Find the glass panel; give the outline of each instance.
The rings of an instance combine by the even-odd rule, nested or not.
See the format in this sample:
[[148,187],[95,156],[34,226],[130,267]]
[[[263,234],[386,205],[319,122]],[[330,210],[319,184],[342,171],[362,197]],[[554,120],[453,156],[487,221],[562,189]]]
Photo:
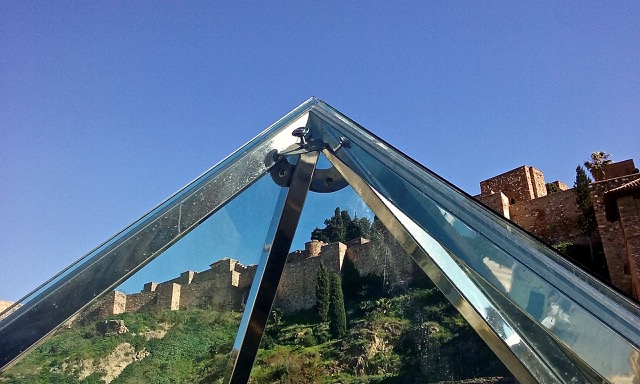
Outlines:
[[[338,133],[325,123],[324,129],[333,137],[341,137],[348,145],[336,154],[386,201],[386,205],[405,227],[414,225],[410,232],[430,260],[435,262],[441,272],[477,311],[486,323],[490,323],[487,307],[498,311],[517,337],[542,356],[541,364],[550,368],[558,381],[595,380],[600,376],[612,381],[636,376],[635,364],[639,357],[638,309],[594,279],[562,259],[541,243],[506,221],[489,212],[463,193],[406,158],[364,131],[353,132],[360,128],[339,126]],[[509,335],[499,335],[509,346]],[[512,353],[519,354],[511,344]],[[522,362],[526,363],[523,355],[519,355]],[[498,335],[502,330],[493,328]],[[538,369],[531,367],[530,373]]]
[[291,134],[294,129],[306,123],[308,116],[305,112],[318,101],[310,99],[253,140],[131,225],[86,255],[6,311],[9,315],[0,322],[0,370],[27,349],[41,341],[50,332],[84,308],[105,292],[112,289],[152,260],[169,246],[180,239],[266,172],[273,164],[275,152],[284,150],[295,144],[297,138]]
[[[293,251],[289,254],[274,305],[251,377],[251,383],[380,382],[432,382],[488,377],[513,377],[500,361],[382,225],[350,186],[337,192],[325,194],[310,193],[294,241]],[[345,329],[339,328],[341,313],[339,302],[340,293],[344,302]],[[335,288],[337,280],[342,289],[331,295],[332,280]],[[327,277],[318,278],[323,265]]]
[[87,382],[128,382],[179,383],[210,382],[222,379],[258,262],[266,244],[271,243],[268,233],[277,205],[284,191],[267,175],[246,190],[114,290],[79,315],[19,362],[0,375],[0,380],[14,383]]

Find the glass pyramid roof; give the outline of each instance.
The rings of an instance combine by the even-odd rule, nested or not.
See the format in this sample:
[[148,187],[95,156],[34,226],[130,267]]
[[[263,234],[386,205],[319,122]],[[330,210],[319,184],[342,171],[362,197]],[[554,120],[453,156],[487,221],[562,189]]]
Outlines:
[[[211,264],[211,270],[223,270],[230,274],[231,284],[207,284],[209,304],[238,296],[237,307],[243,314],[230,356],[210,352],[214,359],[224,356],[224,382],[242,383],[248,381],[284,271],[295,263],[296,229],[306,225],[305,214],[324,200],[344,204],[347,189],[366,209],[356,215],[384,226],[386,235],[411,258],[418,272],[427,276],[519,382],[563,383],[640,381],[640,311],[637,306],[561,257],[555,251],[383,141],[324,102],[311,98],[157,207],[41,286],[0,317],[0,365],[4,373],[61,327],[81,319],[101,301],[111,297],[112,313],[118,313],[114,289],[125,290],[153,278],[167,281],[161,284],[149,283],[141,292],[127,297],[127,305],[135,301],[140,307],[165,300],[167,308],[176,309],[184,305],[174,297],[194,297],[186,284],[204,278],[207,261],[201,249],[222,251],[231,256]],[[383,279],[398,271],[388,271],[385,257]],[[177,267],[180,277],[169,281]]]

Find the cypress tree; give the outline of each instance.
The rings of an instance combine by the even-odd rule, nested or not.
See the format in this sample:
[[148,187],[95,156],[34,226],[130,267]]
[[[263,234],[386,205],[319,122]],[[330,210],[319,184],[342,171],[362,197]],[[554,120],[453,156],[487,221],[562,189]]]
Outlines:
[[343,295],[343,299],[348,302],[350,302],[358,299],[362,290],[362,284],[363,282],[359,272],[349,257],[345,257],[343,261],[342,270],[342,278],[341,283]]
[[576,169],[576,179],[574,184],[576,199],[576,203],[579,211],[578,224],[581,229],[588,239],[590,248],[590,253],[592,265],[593,265],[593,250],[591,237],[597,228],[597,224],[594,207],[591,199],[590,188],[591,181],[586,172],[582,166],[578,166]]
[[338,274],[334,273],[331,276],[331,290],[329,308],[329,329],[333,336],[340,338],[346,334],[346,314],[344,305],[344,301],[341,283],[341,280]]
[[330,284],[328,272],[325,266],[321,263],[319,267],[317,275],[316,294],[316,306],[320,320],[320,321],[325,322],[329,320],[328,313],[329,315],[330,289]]

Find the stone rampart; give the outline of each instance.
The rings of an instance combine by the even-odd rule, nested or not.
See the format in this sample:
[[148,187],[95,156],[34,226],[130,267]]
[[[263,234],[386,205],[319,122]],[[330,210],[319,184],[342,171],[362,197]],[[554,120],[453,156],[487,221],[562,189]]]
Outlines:
[[625,176],[593,183],[591,185],[591,192],[597,220],[599,234],[601,238],[612,284],[628,294],[632,294],[631,279],[626,248],[624,242],[624,235],[618,222],[610,222],[606,219],[606,215],[604,201],[604,193],[632,181],[640,178],[640,174],[636,173]]
[[[404,287],[410,282],[417,267],[403,249],[389,234],[385,234],[385,241],[372,241],[362,238],[351,240],[346,244],[338,242],[330,244],[314,241],[307,243],[304,251],[296,251],[289,254],[278,288],[274,304],[286,313],[312,308],[316,301],[315,293],[318,269],[322,262],[330,273],[341,273],[345,257],[349,258],[361,275],[375,274],[382,277],[390,288]],[[198,272],[188,271],[181,274],[177,278],[161,283],[150,282],[144,285],[142,292],[127,295],[121,292],[116,291],[107,296],[99,306],[101,310],[100,317],[118,313],[148,310],[154,308],[174,310],[202,307],[225,310],[242,310],[246,302],[257,267],[241,265],[237,260],[225,258],[212,264],[209,270]]]
[[627,176],[639,172],[634,163],[632,159],[621,161],[604,165],[602,168],[604,176],[604,180],[609,179]]
[[333,273],[340,273],[342,269],[342,266],[347,249],[347,245],[340,242],[336,242],[323,246],[319,256],[322,262],[325,266],[330,274]]
[[543,173],[535,168],[527,166],[522,166],[481,182],[480,185],[481,191],[481,195],[489,195],[494,193],[501,192],[508,197],[510,203],[513,204],[517,202],[538,198],[546,195],[546,191]]
[[407,254],[402,246],[398,243],[387,233],[384,241],[372,241],[362,244],[350,246],[347,250],[346,256],[353,263],[355,267],[362,276],[371,274],[383,277],[387,286],[393,288],[405,288],[412,280],[416,271],[417,267],[412,258]]
[[156,304],[156,294],[155,289],[154,291],[144,292],[126,295],[124,293],[116,291],[118,293],[125,295],[126,308],[125,312],[135,312],[146,309],[150,308]]
[[501,215],[508,219],[510,218],[509,201],[508,197],[501,192],[497,192],[486,195],[479,195],[474,197],[474,198]]
[[286,314],[298,310],[312,308],[315,304],[316,298],[315,289],[318,270],[322,260],[318,255],[304,259],[296,258],[286,263],[278,288],[274,304],[275,307],[282,309]]
[[635,298],[640,299],[640,196],[636,194],[621,197],[617,199],[617,207],[619,214],[619,223],[624,236],[624,240],[627,256],[627,261],[629,265],[628,271],[631,279],[633,294]]
[[176,283],[169,284],[164,284],[160,285],[156,291],[157,292],[156,299],[156,306],[161,309],[174,310],[178,310],[180,305],[180,301],[181,285]]
[[[510,219],[529,232],[551,244],[557,244],[563,242],[570,242],[580,245],[588,245],[589,241],[578,226],[579,212],[576,204],[575,189],[570,189],[558,192],[535,199],[516,203],[509,207]],[[597,239],[592,239],[592,241],[597,241]]]
[[104,317],[105,315],[116,314],[122,313],[126,311],[126,295],[121,292],[115,291],[106,296],[104,300],[104,304],[100,307],[99,316]]

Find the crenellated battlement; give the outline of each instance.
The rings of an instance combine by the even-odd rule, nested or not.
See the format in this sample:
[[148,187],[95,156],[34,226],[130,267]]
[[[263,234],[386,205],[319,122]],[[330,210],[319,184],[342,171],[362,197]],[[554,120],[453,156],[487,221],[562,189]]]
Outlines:
[[[305,249],[292,252],[288,255],[274,305],[287,313],[315,306],[315,291],[317,272],[321,262],[332,273],[341,273],[345,258],[349,258],[361,275],[374,274],[387,278],[388,287],[404,286],[411,280],[416,267],[411,259],[396,242],[388,237],[383,241],[373,241],[363,238],[353,239],[346,244],[339,242],[328,244],[315,240],[305,243]],[[128,294],[117,291],[112,292],[99,303],[99,318],[119,313],[143,311],[155,308],[160,309],[179,310],[205,306],[222,310],[241,310],[244,306],[257,269],[256,265],[245,266],[235,259],[224,258],[211,264],[209,269],[201,272],[189,271],[182,272],[178,277],[161,283],[147,282],[140,293]]]

